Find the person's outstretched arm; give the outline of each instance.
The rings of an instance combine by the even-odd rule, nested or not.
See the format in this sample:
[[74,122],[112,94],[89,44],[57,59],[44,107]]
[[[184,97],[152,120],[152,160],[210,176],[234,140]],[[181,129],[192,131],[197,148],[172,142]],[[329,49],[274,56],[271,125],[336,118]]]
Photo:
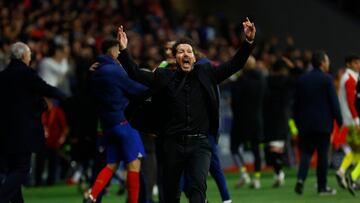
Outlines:
[[128,40],[126,34],[123,29],[123,25],[118,28],[117,38],[119,42],[121,52],[120,50],[119,60],[124,68],[132,79],[141,83],[149,87],[153,86],[155,75],[153,72],[149,72],[141,70],[138,66],[132,59],[127,49]]
[[246,62],[253,48],[256,30],[254,23],[252,22],[247,18],[246,19],[243,23],[244,32],[246,39],[241,45],[240,47],[234,56],[228,61],[222,64],[217,68],[215,69],[216,79],[218,83],[220,83],[225,80],[233,74],[242,69]]
[[27,84],[29,84],[29,87],[35,91],[40,95],[46,97],[59,99],[59,100],[63,101],[68,97],[63,93],[59,90],[59,89],[48,84],[41,78],[32,70],[28,70],[26,73],[26,79],[28,80]]

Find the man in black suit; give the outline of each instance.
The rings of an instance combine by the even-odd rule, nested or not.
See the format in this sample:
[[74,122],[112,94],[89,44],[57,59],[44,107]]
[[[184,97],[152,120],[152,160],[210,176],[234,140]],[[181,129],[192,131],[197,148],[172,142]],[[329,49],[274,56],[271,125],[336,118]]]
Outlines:
[[206,179],[209,169],[211,154],[211,148],[207,135],[218,135],[219,119],[219,102],[217,85],[229,77],[243,67],[252,49],[256,30],[254,25],[248,18],[243,24],[246,40],[232,59],[216,68],[213,68],[211,64],[207,63],[194,65],[196,60],[194,52],[194,47],[191,41],[187,40],[179,40],[173,47],[173,54],[176,59],[176,64],[178,68],[176,70],[162,69],[157,69],[153,72],[145,72],[138,69],[136,64],[132,60],[127,50],[127,37],[122,27],[119,28],[118,37],[121,49],[119,60],[127,71],[130,77],[158,91],[158,96],[161,97],[161,108],[156,116],[160,119],[155,119],[160,125],[158,135],[162,135],[164,156],[164,187],[165,203],[176,203],[180,202],[180,196],[178,195],[180,178],[185,170],[190,177],[191,181],[188,186],[190,203],[206,202]]
[[312,58],[313,70],[299,77],[296,86],[294,105],[294,117],[299,131],[299,135],[301,154],[301,159],[295,188],[295,192],[299,194],[303,194],[304,183],[306,179],[312,155],[316,149],[318,156],[317,171],[317,183],[319,195],[332,195],[336,194],[336,190],[327,186],[328,151],[330,143],[330,137],[333,127],[334,118],[341,127],[342,123],[342,118],[339,104],[332,78],[328,73],[330,61],[326,53],[322,51],[318,51],[313,54]]
[[44,131],[41,122],[41,114],[46,108],[46,104],[43,97],[52,97],[60,99],[65,97],[60,91],[44,82],[29,65],[31,60],[31,50],[27,45],[21,42],[18,42],[11,45],[11,61],[7,68],[0,73],[0,92],[1,96],[0,105],[0,170],[1,177],[0,188],[0,203],[19,203],[24,202],[21,191],[21,185],[25,182],[30,170],[31,153],[41,151],[45,145]]

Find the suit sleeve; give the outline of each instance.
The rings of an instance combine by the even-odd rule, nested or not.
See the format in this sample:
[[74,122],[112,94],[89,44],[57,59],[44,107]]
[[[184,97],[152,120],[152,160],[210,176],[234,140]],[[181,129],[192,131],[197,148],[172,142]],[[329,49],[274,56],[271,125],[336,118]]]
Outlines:
[[254,44],[251,44],[246,41],[244,41],[234,56],[229,61],[222,64],[217,68],[213,70],[215,70],[215,76],[218,83],[220,83],[241,69],[242,69],[246,62],[250,54],[250,53],[254,46]]
[[342,116],[340,110],[340,106],[337,95],[336,94],[335,86],[334,85],[331,78],[329,76],[328,83],[328,93],[330,98],[331,106],[333,113],[333,115],[337,122],[340,127],[343,123],[343,122]]
[[155,75],[153,72],[149,72],[141,70],[138,66],[132,59],[127,49],[123,50],[122,50],[118,58],[124,68],[130,77],[131,78],[134,80],[139,82],[149,87],[154,85],[155,79]]
[[356,91],[355,92],[356,86],[356,82],[352,77],[348,77],[350,78],[345,82],[346,100],[350,111],[353,119],[356,121],[356,124],[360,124],[359,121],[358,114],[355,107],[355,103]]
[[28,82],[29,88],[33,89],[36,92],[41,96],[59,99],[60,100],[64,100],[67,98],[66,97],[61,91],[54,87],[48,84],[35,73],[34,71],[30,70],[29,70],[26,75],[26,78]]

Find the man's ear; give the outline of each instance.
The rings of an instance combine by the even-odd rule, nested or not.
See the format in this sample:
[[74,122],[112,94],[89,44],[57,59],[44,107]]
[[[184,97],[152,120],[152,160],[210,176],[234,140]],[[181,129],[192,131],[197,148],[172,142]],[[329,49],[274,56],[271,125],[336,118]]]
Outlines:
[[25,57],[25,53],[23,53],[21,57],[21,60],[24,61],[26,56]]

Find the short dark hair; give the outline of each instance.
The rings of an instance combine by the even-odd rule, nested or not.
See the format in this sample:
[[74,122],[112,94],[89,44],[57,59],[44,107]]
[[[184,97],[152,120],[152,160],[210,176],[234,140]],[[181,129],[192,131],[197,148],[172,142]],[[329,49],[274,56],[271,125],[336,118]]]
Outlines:
[[314,68],[319,68],[322,62],[325,60],[326,54],[325,52],[321,50],[319,50],[315,51],[312,55],[312,64]]
[[51,42],[49,44],[48,52],[48,56],[52,57],[53,56],[56,54],[56,51],[64,51],[65,47],[65,45],[59,43]]
[[109,49],[118,45],[119,45],[119,43],[116,39],[110,38],[108,39],[106,39],[102,42],[101,47],[102,54],[106,54]]
[[283,59],[279,58],[280,59],[277,59],[275,63],[274,63],[272,67],[271,67],[274,72],[278,72],[283,70],[289,68],[287,64]]
[[350,63],[355,60],[360,60],[360,56],[356,54],[352,53],[348,55],[345,57],[345,64]]
[[195,56],[196,52],[195,46],[196,48],[194,41],[189,38],[185,37],[183,38],[181,38],[178,40],[176,42],[173,46],[172,49],[172,53],[175,58],[177,51],[177,46],[181,44],[187,44],[191,46],[194,54]]

